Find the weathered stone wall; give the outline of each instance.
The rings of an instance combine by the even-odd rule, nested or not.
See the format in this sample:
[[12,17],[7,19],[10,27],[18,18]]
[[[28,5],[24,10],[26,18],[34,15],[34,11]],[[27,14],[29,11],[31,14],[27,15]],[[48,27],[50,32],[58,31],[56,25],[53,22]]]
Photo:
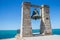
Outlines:
[[30,3],[26,3],[24,2],[22,6],[23,7],[22,10],[22,17],[21,21],[22,19],[21,30],[21,36],[24,37],[32,36],[32,30],[31,25],[30,12]]
[[51,26],[49,13],[49,6],[47,5],[42,5],[41,8],[41,34],[46,35],[50,34],[49,35],[51,34]]

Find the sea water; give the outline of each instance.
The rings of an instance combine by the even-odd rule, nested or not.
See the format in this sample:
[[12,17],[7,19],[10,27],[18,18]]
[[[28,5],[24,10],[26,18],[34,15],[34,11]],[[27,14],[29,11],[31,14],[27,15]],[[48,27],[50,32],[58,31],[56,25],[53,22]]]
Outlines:
[[[17,30],[0,30],[0,39],[7,38],[12,38],[16,36],[14,35],[18,34],[17,31]],[[55,35],[53,34],[57,35],[60,35],[60,29],[52,29],[52,34]],[[36,29],[32,30],[32,33],[39,33],[41,31],[39,29]]]

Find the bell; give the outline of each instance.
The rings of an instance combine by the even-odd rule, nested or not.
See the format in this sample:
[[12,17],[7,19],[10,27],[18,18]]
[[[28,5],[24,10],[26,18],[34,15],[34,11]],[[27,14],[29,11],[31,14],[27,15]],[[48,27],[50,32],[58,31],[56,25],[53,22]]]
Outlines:
[[40,18],[39,13],[36,9],[33,11],[33,13],[31,17],[32,19],[36,19],[35,20]]

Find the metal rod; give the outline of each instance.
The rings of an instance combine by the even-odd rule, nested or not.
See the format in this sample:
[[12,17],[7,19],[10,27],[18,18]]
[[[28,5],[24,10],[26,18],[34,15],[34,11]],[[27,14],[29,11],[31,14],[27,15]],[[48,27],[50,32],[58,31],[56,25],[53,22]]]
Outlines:
[[31,7],[40,8],[42,6],[35,5],[31,5]]

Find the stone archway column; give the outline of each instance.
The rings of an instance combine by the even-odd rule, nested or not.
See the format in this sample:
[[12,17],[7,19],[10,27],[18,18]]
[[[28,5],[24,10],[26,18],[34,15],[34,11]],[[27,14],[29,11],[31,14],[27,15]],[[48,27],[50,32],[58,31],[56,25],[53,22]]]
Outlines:
[[51,35],[52,33],[51,29],[52,31],[51,26],[49,13],[49,6],[47,5],[42,5],[41,8],[41,23],[40,27],[41,25],[40,29],[40,31],[41,29],[40,34],[45,35]]
[[30,3],[28,2],[23,2],[22,7],[21,20],[21,31],[20,36],[23,37],[28,37],[32,36],[32,29],[31,24],[30,11]]

